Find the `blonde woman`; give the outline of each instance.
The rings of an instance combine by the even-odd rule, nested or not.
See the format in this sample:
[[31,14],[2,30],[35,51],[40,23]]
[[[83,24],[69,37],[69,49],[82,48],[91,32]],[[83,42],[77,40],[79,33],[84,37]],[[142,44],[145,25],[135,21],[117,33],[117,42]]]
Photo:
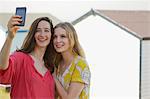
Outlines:
[[54,80],[56,85],[56,89],[58,94],[58,99],[89,99],[89,95],[90,81],[91,74],[89,68],[89,67],[84,57],[85,57],[82,49],[79,43],[78,39],[77,34],[74,28],[70,23],[66,22],[62,23],[60,23],[55,26],[54,29],[53,44],[55,49],[57,53],[55,60],[55,63],[57,67],[57,69],[54,74]]

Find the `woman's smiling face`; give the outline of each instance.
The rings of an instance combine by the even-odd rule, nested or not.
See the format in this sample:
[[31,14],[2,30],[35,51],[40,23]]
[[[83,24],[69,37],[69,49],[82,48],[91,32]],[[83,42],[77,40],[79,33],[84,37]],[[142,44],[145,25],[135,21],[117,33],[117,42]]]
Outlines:
[[36,32],[34,38],[35,36],[36,43],[36,47],[41,47],[44,48],[42,47],[46,48],[50,42],[51,38],[51,33],[50,24],[46,21],[40,21],[37,27]]
[[54,34],[53,42],[55,50],[60,53],[68,51],[70,47],[70,45],[68,36],[66,32],[63,28],[59,27],[57,27],[56,29],[55,27]]

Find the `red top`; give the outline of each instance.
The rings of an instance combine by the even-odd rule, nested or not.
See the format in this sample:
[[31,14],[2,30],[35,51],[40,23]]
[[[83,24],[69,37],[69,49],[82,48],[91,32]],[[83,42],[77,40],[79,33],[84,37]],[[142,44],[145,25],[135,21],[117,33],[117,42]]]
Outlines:
[[38,72],[34,66],[34,62],[30,55],[20,52],[16,52],[10,56],[9,61],[9,66],[7,70],[0,70],[0,83],[7,84],[11,84],[11,99],[54,99],[54,80],[50,72],[51,71],[47,71],[43,77],[39,72]]

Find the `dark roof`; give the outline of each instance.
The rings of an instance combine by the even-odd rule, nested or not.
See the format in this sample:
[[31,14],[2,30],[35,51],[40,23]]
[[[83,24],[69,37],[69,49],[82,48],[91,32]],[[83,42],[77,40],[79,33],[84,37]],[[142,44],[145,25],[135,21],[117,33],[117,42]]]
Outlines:
[[127,31],[133,35],[141,39],[150,39],[150,11],[126,11],[122,10],[124,11],[112,10],[94,10],[92,9],[91,11],[87,12],[87,13],[71,23],[75,24],[81,21],[90,15],[98,15],[109,21],[123,29]]

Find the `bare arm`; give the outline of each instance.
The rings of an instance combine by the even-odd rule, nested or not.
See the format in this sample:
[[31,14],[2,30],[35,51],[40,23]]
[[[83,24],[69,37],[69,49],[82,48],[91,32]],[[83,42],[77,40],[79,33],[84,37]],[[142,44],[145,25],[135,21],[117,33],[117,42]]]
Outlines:
[[8,30],[8,34],[5,42],[1,50],[0,55],[0,69],[4,70],[8,68],[9,61],[7,60],[9,60],[9,56],[12,43],[13,39],[15,36],[16,32],[19,28],[19,27],[15,25],[20,24],[19,21],[21,21],[20,16],[12,16],[8,22],[8,26],[7,24]]
[[84,87],[84,83],[74,82],[71,83],[68,90],[67,91],[63,88],[61,84],[58,80],[58,79],[55,78],[56,90],[57,88],[58,93],[61,97],[63,99],[78,99],[79,96]]

